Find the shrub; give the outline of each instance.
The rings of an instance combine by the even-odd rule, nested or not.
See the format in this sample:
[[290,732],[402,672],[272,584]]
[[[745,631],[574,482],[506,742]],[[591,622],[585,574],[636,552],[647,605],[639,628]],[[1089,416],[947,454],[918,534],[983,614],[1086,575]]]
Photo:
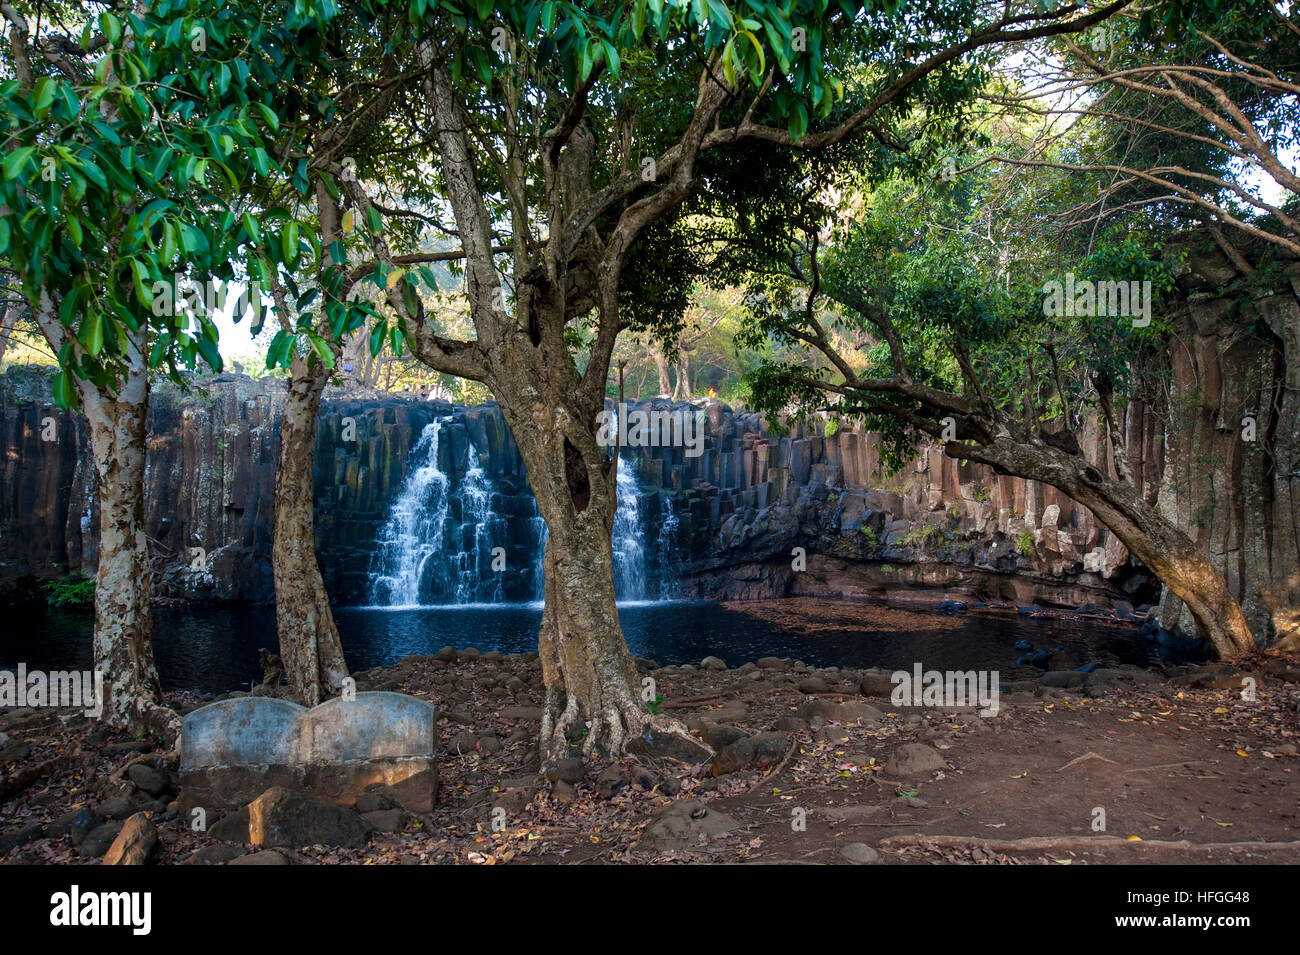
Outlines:
[[94,579],[81,574],[72,574],[64,578],[48,580],[42,583],[42,588],[45,592],[47,603],[51,606],[63,608],[87,608],[93,606],[95,591]]
[[1033,533],[1028,531],[1022,531],[1017,538],[1017,548],[1020,554],[1025,557],[1030,557],[1034,555],[1036,551],[1036,543]]

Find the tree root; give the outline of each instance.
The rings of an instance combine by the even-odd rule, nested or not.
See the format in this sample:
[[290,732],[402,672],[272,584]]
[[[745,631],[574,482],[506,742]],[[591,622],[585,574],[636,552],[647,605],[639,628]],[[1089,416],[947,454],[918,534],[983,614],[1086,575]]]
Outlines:
[[71,767],[80,760],[82,753],[82,746],[79,741],[70,751],[47,760],[33,767],[15,773],[0,781],[0,802],[6,801],[23,792],[42,778]]
[[[694,737],[682,722],[666,714],[652,714],[630,693],[616,692],[606,698],[600,711],[583,724],[584,735],[581,751],[585,759],[599,749],[606,758],[616,759],[624,755],[629,742],[652,735],[683,739],[700,750],[703,758],[713,756],[712,750]],[[561,707],[561,693],[548,689],[548,700],[543,709],[541,744],[543,765],[553,765],[569,754],[569,731],[580,725],[583,710],[574,694],[565,695]]]
[[[127,730],[133,732],[140,731],[160,739],[165,750],[174,751],[179,747],[182,719],[176,711],[164,705],[148,700],[142,700],[137,702],[126,718]],[[110,721],[113,726],[115,721]]]

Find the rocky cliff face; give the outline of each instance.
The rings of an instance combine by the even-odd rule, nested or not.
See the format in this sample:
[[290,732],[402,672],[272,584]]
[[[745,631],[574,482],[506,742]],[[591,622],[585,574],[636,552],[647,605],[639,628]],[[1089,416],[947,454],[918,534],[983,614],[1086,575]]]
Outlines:
[[[1217,249],[1191,238],[1168,251],[1186,253],[1178,280],[1184,303],[1172,316],[1168,430],[1155,429],[1148,418],[1145,469],[1163,510],[1207,549],[1243,606],[1256,635],[1290,646],[1300,646],[1300,265],[1263,264],[1249,275]],[[1162,623],[1170,629],[1191,627],[1190,613],[1170,595],[1161,606]]]
[[[1147,575],[1129,559],[1128,551],[1085,510],[1050,487],[994,475],[988,468],[947,459],[940,450],[928,450],[896,476],[882,470],[878,437],[847,430],[826,436],[822,424],[797,426],[781,437],[768,432],[758,414],[733,410],[718,401],[697,401],[695,406],[706,415],[708,435],[702,455],[691,458],[680,448],[624,448],[649,486],[661,488],[664,499],[646,537],[656,539],[667,519],[673,554],[683,567],[683,594],[712,598],[749,599],[793,594],[862,596],[904,592],[918,598],[965,594],[978,599],[1077,604],[1151,600],[1158,594]],[[667,402],[654,401],[631,405],[632,411],[668,410]]]
[[[657,563],[672,562],[681,596],[742,599],[797,594],[951,596],[1077,605],[1154,601],[1160,590],[1092,514],[1051,488],[999,475],[928,449],[896,476],[882,473],[876,436],[807,425],[777,436],[754,414],[710,399],[679,407],[657,400],[632,405],[638,411],[676,411],[704,417],[705,437],[698,457],[682,446],[622,448],[637,474],[641,538]],[[1258,636],[1295,640],[1300,622],[1300,498],[1300,311],[1294,274],[1231,297],[1203,293],[1233,280],[1227,261],[1199,254],[1182,271],[1185,306],[1172,316],[1172,377],[1166,405],[1133,403],[1126,424],[1131,463],[1148,494],[1204,543],[1242,601]],[[195,380],[187,393],[168,384],[156,388],[150,418],[146,513],[161,597],[262,602],[273,598],[269,562],[272,494],[282,383],[222,375]],[[511,567],[536,567],[538,542],[525,470],[495,405],[465,409],[406,396],[330,393],[325,396],[316,451],[317,550],[327,586],[339,602],[365,603],[376,539],[413,464],[411,451],[430,422],[445,418],[437,462],[454,486],[466,476],[471,445],[491,484],[490,511],[505,524]],[[0,582],[94,571],[95,500],[82,422],[52,406],[46,371],[11,368],[0,383]],[[1180,606],[1169,599],[1160,607],[1166,627],[1191,626]],[[511,599],[537,592],[528,570],[506,592]],[[1085,428],[1084,451],[1096,460],[1099,427]],[[1254,421],[1253,441],[1242,437],[1246,417]]]
[[[632,409],[701,412],[706,422],[702,454],[691,458],[683,447],[623,448],[638,474],[642,538],[681,571],[680,595],[740,599],[796,593],[864,594],[905,587],[1069,604],[1141,593],[1146,579],[1088,512],[1053,491],[927,453],[897,477],[880,476],[876,437],[845,431],[828,437],[810,428],[779,437],[768,433],[758,415],[711,400],[676,407],[658,400],[633,405]],[[156,388],[151,411],[145,522],[157,568],[156,592],[161,597],[223,601],[265,601],[273,598],[269,561],[272,495],[282,385],[222,374],[195,381],[188,393],[167,384]],[[524,465],[494,404],[465,409],[409,397],[326,393],[316,447],[317,551],[328,588],[342,602],[366,602],[372,554],[395,496],[413,464],[411,450],[432,420],[446,418],[438,446],[438,468],[456,483],[465,477],[471,444],[492,484],[491,511],[505,521],[517,549],[536,539]],[[0,580],[94,572],[97,513],[80,418],[53,407],[45,371],[11,368],[0,388],[0,425],[6,463],[0,485]],[[510,566],[530,566],[539,555],[515,551]],[[531,596],[530,582],[510,595]]]

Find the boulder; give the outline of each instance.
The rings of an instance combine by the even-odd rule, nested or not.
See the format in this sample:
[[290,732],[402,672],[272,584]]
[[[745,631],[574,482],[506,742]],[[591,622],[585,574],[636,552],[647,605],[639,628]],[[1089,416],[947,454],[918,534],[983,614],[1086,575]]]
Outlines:
[[879,856],[877,851],[872,847],[860,842],[845,844],[840,849],[840,855],[849,862],[855,864],[868,864],[878,861]]
[[725,813],[710,810],[702,800],[687,799],[671,803],[658,812],[646,826],[640,841],[659,849],[682,848],[702,844],[741,827],[741,823]]
[[701,727],[701,734],[707,744],[714,750],[721,750],[733,743],[747,736],[747,731],[737,726],[704,721]]
[[388,794],[380,791],[366,792],[358,797],[353,807],[355,811],[362,815],[389,810],[394,807],[394,802]]
[[893,680],[890,672],[873,670],[863,672],[859,687],[860,692],[863,696],[874,697],[890,697],[897,685]]
[[272,787],[249,804],[249,842],[256,846],[298,848],[317,845],[359,848],[366,844],[367,826],[356,813],[337,805],[316,801],[282,787]]
[[105,855],[123,829],[124,823],[119,821],[115,821],[102,824],[89,832],[78,846],[78,852],[84,858],[100,858]]
[[288,858],[279,852],[268,850],[239,856],[230,861],[227,865],[271,865],[282,866],[290,864]]
[[38,822],[31,822],[17,829],[0,836],[0,857],[13,850],[41,837],[44,832],[44,827]]
[[1049,671],[1040,676],[1040,684],[1045,687],[1062,688],[1070,688],[1083,686],[1089,675],[1073,670],[1067,671]]
[[130,766],[128,775],[133,784],[142,791],[155,798],[166,792],[170,787],[170,783],[166,776],[154,769],[142,763],[137,763]]
[[158,832],[144,811],[131,816],[123,825],[121,830],[103,858],[103,865],[144,865],[149,861],[158,844]]
[[106,820],[125,820],[136,813],[136,808],[129,798],[125,796],[118,796],[107,800],[99,805],[97,812],[99,816]]
[[942,755],[935,749],[922,743],[910,743],[902,746],[891,755],[885,765],[884,770],[887,775],[912,776],[947,769],[947,765]]
[[820,717],[826,721],[845,723],[874,723],[883,718],[882,712],[870,704],[857,700],[850,700],[841,702],[830,699],[813,699],[802,704],[797,711],[797,716],[808,721],[815,717]]
[[716,777],[736,772],[745,768],[765,769],[779,762],[788,750],[790,742],[789,734],[782,732],[768,732],[736,740],[722,749],[713,760],[710,767],[711,774]]
[[199,849],[184,859],[180,864],[185,865],[210,865],[227,863],[246,854],[242,848],[226,843],[219,843]]
[[211,825],[208,830],[208,834],[211,838],[226,842],[245,844],[249,842],[249,811],[247,805],[234,812],[229,814]]
[[387,833],[397,832],[403,827],[404,817],[403,811],[399,809],[391,809],[389,810],[377,811],[363,814],[361,818],[376,831]]

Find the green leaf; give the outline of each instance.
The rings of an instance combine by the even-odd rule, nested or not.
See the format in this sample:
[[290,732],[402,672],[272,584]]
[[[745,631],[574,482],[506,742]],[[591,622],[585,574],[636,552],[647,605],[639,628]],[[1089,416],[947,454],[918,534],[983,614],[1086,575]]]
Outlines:
[[117,47],[122,37],[122,24],[110,11],[104,11],[99,14],[98,20],[100,28],[111,46]]
[[266,362],[267,369],[273,369],[279,367],[287,367],[292,360],[295,340],[293,335],[289,332],[282,329],[277,332],[268,348]]
[[102,349],[104,332],[103,325],[103,316],[98,310],[90,310],[86,315],[83,321],[79,339],[91,355],[98,355]]
[[48,77],[40,77],[36,82],[34,88],[34,97],[35,109],[38,116],[44,116],[48,111],[54,100],[57,88],[57,82]]
[[311,341],[314,350],[326,368],[334,368],[335,357],[328,343],[325,339],[318,337],[313,337]]
[[261,102],[255,104],[261,113],[268,127],[274,132],[278,132],[280,125],[279,117],[271,108]]
[[129,261],[137,298],[146,309],[152,311],[154,299],[149,283],[149,274],[145,264],[138,259],[132,257]]
[[369,346],[372,357],[377,356],[381,352],[383,348],[387,330],[386,324],[382,321],[376,323],[372,329],[369,338]]
[[299,229],[297,222],[289,221],[281,234],[282,250],[285,264],[291,267],[296,264],[299,257],[298,237]]
[[214,372],[220,372],[223,367],[223,362],[216,344],[205,334],[201,334],[195,339],[195,344],[200,354],[204,360]]
[[53,397],[58,407],[65,409],[76,407],[76,391],[70,379],[68,370],[64,369],[55,375],[53,381]]
[[35,147],[25,146],[11,151],[5,158],[3,164],[3,170],[6,177],[11,180],[17,179],[19,172],[35,152]]

